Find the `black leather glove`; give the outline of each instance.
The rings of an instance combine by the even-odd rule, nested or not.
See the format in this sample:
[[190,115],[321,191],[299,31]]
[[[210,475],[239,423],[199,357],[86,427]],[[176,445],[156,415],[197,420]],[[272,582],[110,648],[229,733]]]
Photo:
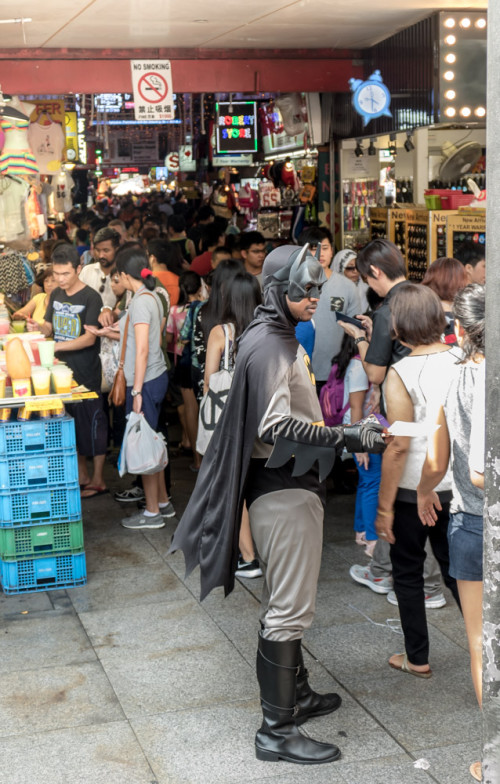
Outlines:
[[344,427],[345,445],[348,452],[355,453],[367,452],[376,453],[382,453],[386,447],[385,439],[381,435],[384,429],[382,425],[377,421],[369,421],[369,422],[346,426]]

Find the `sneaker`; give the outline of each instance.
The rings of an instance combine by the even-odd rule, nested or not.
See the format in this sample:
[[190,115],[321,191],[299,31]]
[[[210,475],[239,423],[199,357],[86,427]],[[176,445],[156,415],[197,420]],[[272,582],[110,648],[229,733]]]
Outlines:
[[124,503],[130,503],[139,501],[144,500],[145,496],[142,488],[135,486],[125,491],[114,493],[114,499],[119,502]]
[[165,522],[161,514],[158,514],[153,517],[147,516],[140,512],[132,517],[122,519],[121,524],[124,527],[130,529],[157,529],[165,526]]
[[258,559],[255,559],[250,562],[246,562],[240,557],[238,561],[238,566],[235,574],[239,577],[248,578],[256,578],[262,576],[262,570],[259,563]]
[[[437,609],[441,608],[446,605],[446,600],[443,594],[439,593],[434,595],[425,595],[425,605],[426,609]],[[390,591],[387,596],[387,601],[396,607],[398,604],[397,598],[394,591]]]
[[176,512],[170,500],[165,506],[160,506],[160,513],[162,517],[166,519],[176,517]]
[[388,594],[391,590],[393,586],[392,577],[377,578],[373,577],[369,568],[358,565],[353,565],[349,571],[351,578],[355,581],[368,587],[377,594]]

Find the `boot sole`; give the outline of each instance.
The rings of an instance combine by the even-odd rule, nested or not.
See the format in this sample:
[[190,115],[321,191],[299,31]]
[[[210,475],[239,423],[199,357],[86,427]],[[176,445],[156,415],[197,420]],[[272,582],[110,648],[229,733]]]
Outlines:
[[261,761],[275,762],[282,761],[304,765],[311,765],[331,763],[338,760],[341,756],[341,751],[337,749],[337,753],[325,759],[317,760],[311,760],[299,759],[261,749],[256,746],[256,758]]

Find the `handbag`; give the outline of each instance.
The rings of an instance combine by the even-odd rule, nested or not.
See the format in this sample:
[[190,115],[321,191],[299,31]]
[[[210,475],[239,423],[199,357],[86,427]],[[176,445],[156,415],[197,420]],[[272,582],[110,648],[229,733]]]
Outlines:
[[129,314],[127,314],[127,318],[124,330],[122,348],[118,368],[115,374],[112,386],[108,398],[109,402],[115,406],[122,406],[125,404],[126,396],[126,381],[124,371],[123,369],[126,349],[129,321]]
[[210,376],[208,389],[201,401],[199,411],[198,432],[196,444],[196,450],[200,455],[204,455],[220,417],[231,387],[234,371],[229,369],[229,332],[228,325],[223,325],[225,335],[224,362],[223,368]]

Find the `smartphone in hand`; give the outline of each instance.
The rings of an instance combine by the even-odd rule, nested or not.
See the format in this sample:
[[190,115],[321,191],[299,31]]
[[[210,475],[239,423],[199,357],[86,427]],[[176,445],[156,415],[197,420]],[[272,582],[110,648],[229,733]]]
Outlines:
[[347,315],[337,311],[335,314],[337,321],[341,321],[352,324],[363,330],[366,329],[362,321],[353,317],[347,316]]

